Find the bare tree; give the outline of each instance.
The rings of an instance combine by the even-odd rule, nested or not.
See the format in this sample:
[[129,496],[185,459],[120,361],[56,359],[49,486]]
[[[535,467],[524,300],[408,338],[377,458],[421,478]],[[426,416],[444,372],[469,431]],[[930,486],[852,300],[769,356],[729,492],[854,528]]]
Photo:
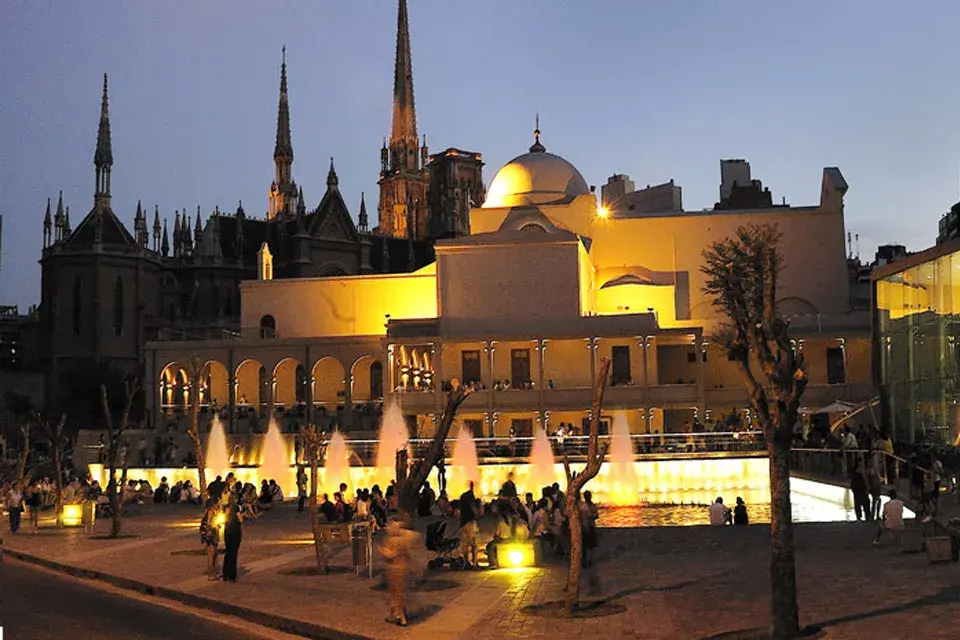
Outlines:
[[572,473],[566,455],[563,460],[567,483],[564,510],[569,525],[571,541],[568,575],[564,606],[565,611],[569,615],[575,612],[579,606],[580,577],[583,552],[583,535],[579,504],[580,494],[586,484],[597,475],[604,460],[609,443],[599,446],[599,425],[601,420],[602,404],[611,364],[609,359],[602,357],[594,388],[586,465],[580,473]]
[[408,475],[398,482],[397,488],[398,494],[398,510],[410,518],[415,514],[417,498],[420,489],[439,459],[443,455],[445,442],[451,428],[457,412],[460,406],[472,391],[460,383],[458,379],[453,379],[447,392],[447,402],[439,424],[430,446],[423,457],[417,461]]
[[63,482],[62,460],[65,442],[64,433],[64,429],[66,421],[66,415],[64,412],[57,423],[53,424],[48,420],[43,422],[44,429],[44,433],[51,447],[51,452],[54,460],[56,493],[55,502],[56,523],[62,527],[63,500],[63,493],[64,489]]
[[[100,385],[103,412],[108,434],[108,462],[109,474],[108,479],[109,498],[112,512],[112,521],[110,537],[116,538],[120,535],[121,527],[123,490],[127,481],[127,474],[129,451],[119,461],[122,438],[128,426],[129,418],[135,395],[139,389],[139,383],[135,378],[129,377],[123,381],[124,395],[123,407],[119,421],[115,421],[111,408],[106,384]],[[122,467],[121,476],[118,483],[116,476],[118,462]]]
[[22,447],[17,468],[17,482],[23,482],[26,476],[29,457],[31,433],[33,429],[39,422],[39,413],[31,398],[25,394],[15,391],[9,391],[4,396],[4,407],[17,420],[20,439]]
[[789,456],[801,398],[807,383],[803,354],[789,337],[789,321],[776,314],[777,280],[783,264],[778,245],[781,235],[776,225],[751,225],[739,227],[734,237],[714,242],[704,253],[705,264],[700,269],[707,277],[703,292],[713,297],[713,304],[728,320],[717,333],[729,360],[733,362],[748,392],[751,407],[762,428],[769,456],[771,511],[771,554],[770,577],[772,601],[772,632],[775,637],[792,637],[800,632],[797,598],[795,560],[790,491]]
[[313,536],[317,566],[317,570],[322,573],[327,573],[326,550],[320,526],[317,507],[318,479],[318,468],[325,454],[325,442],[314,425],[301,427],[300,433],[303,444],[303,451],[310,466],[310,485],[309,504],[311,528]]
[[[199,495],[204,496],[206,491],[205,458],[204,450],[199,427],[199,414],[201,379],[208,370],[208,364],[202,364],[199,356],[193,355],[189,359],[187,365],[187,373],[191,382],[190,392],[190,414],[191,424],[188,433],[193,443],[199,484],[198,489]],[[205,500],[201,500],[202,505]]]

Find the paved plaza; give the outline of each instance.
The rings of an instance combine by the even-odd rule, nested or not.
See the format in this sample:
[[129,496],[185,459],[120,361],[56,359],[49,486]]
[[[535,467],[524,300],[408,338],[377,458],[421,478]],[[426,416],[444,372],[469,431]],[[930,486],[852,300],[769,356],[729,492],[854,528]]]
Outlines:
[[[240,554],[241,574],[238,584],[207,581],[198,536],[199,507],[138,505],[124,521],[124,532],[136,536],[117,540],[90,539],[78,530],[42,529],[38,535],[5,533],[5,549],[13,554],[56,564],[77,573],[246,618],[288,631],[316,637],[522,639],[595,637],[654,638],[698,638],[768,625],[768,526],[602,529],[597,568],[601,584],[599,595],[586,597],[624,606],[624,613],[600,618],[569,620],[527,615],[524,606],[561,599],[566,567],[558,563],[535,569],[463,572],[440,569],[429,573],[430,586],[457,586],[443,590],[419,590],[413,594],[413,608],[421,613],[409,628],[401,630],[384,622],[387,595],[380,589],[382,560],[375,550],[373,580],[344,570],[327,576],[287,575],[292,569],[311,566],[314,561],[308,518],[287,504],[246,525]],[[802,524],[796,528],[801,621],[824,626],[828,638],[954,638],[960,625],[960,568],[955,564],[931,565],[923,554],[905,554],[895,547],[874,548],[871,543],[876,525],[864,523]],[[351,551],[346,545],[332,548],[330,564],[339,568],[351,565]],[[421,575],[433,554],[421,548],[417,553],[415,571]],[[108,532],[109,520],[98,522],[97,533]]]

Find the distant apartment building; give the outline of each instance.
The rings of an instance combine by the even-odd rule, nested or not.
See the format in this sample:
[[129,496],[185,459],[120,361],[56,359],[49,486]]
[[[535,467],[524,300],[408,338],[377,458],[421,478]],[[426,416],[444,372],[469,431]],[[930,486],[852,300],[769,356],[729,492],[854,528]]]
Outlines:
[[683,211],[682,200],[682,190],[680,186],[675,185],[672,178],[669,182],[636,190],[634,182],[626,174],[615,174],[608,179],[607,184],[601,188],[601,199],[604,206],[621,218],[640,217],[650,215]]

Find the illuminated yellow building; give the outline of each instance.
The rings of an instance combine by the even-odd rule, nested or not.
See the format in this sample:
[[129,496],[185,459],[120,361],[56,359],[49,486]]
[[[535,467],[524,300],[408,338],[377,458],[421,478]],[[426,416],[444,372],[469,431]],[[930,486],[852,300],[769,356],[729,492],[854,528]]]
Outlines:
[[395,399],[420,435],[430,434],[443,406],[443,384],[453,378],[479,386],[460,411],[463,421],[481,435],[531,434],[538,424],[554,430],[561,422],[581,426],[588,417],[598,358],[607,357],[614,362],[605,401],[605,418],[623,414],[634,433],[677,432],[733,415],[749,422],[746,397],[735,371],[710,339],[718,320],[709,299],[702,294],[702,250],[748,223],[775,222],[782,232],[785,266],[779,287],[779,312],[790,316],[794,339],[807,355],[810,382],[804,403],[814,408],[839,400],[860,401],[871,398],[869,314],[851,312],[844,241],[843,198],[848,186],[837,168],[825,168],[817,206],[769,206],[753,209],[724,209],[632,216],[615,205],[599,207],[593,190],[572,163],[545,150],[538,133],[529,151],[506,164],[491,182],[484,205],[469,211],[470,235],[436,242],[436,262],[414,273],[272,280],[262,264],[259,279],[241,286],[241,334],[214,341],[151,343],[148,348],[149,400],[157,424],[175,418],[195,385],[184,364],[194,353],[211,366],[199,386],[202,401],[223,407],[233,430],[243,432],[252,415],[264,415],[281,408],[301,422],[337,422],[342,428],[357,431],[375,428],[377,412],[370,409],[382,399]]

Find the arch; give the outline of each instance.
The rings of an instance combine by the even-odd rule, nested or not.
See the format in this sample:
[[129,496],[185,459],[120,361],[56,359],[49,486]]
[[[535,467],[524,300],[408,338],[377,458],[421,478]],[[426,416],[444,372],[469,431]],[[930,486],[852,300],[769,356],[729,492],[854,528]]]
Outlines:
[[73,317],[73,335],[80,335],[82,326],[82,282],[80,276],[76,276],[74,280],[73,291],[72,309]]
[[114,292],[114,303],[113,312],[114,318],[113,326],[114,336],[120,337],[123,333],[124,317],[124,295],[122,278],[118,275],[115,281]]
[[381,361],[377,360],[371,363],[369,371],[370,383],[370,398],[374,400],[379,400],[383,398],[384,382],[384,367]]
[[210,360],[204,364],[206,372],[205,380],[201,381],[201,403],[221,407],[226,406],[229,402],[229,387],[230,379],[229,372],[224,364],[217,360]]
[[184,410],[189,402],[189,388],[190,382],[188,372],[180,362],[170,362],[162,368],[158,377],[158,393],[159,397],[158,405],[163,413],[175,412]]
[[368,355],[364,355],[357,358],[351,366],[351,371],[353,384],[352,391],[352,400],[356,402],[367,402],[375,398],[370,393],[371,382],[370,377],[370,365],[373,360],[372,356]]
[[818,307],[805,298],[794,296],[779,299],[776,303],[777,312],[783,315],[791,316],[806,315],[815,315],[819,313]]
[[306,387],[307,379],[304,367],[297,359],[288,357],[279,361],[273,371],[274,391],[274,405],[289,408],[295,407],[306,400]]
[[520,231],[526,232],[541,233],[546,233],[547,231],[542,225],[534,223],[527,223],[520,228]]
[[345,384],[346,370],[339,360],[331,356],[326,356],[319,359],[313,366],[311,371],[313,387],[313,397],[315,406],[323,406],[332,411],[345,402]]
[[260,330],[260,338],[271,338],[276,337],[276,322],[274,316],[268,314],[261,317],[259,324]]
[[252,409],[258,412],[268,402],[270,389],[269,378],[262,363],[255,359],[246,359],[237,366],[235,379],[236,391],[236,407],[243,409]]

